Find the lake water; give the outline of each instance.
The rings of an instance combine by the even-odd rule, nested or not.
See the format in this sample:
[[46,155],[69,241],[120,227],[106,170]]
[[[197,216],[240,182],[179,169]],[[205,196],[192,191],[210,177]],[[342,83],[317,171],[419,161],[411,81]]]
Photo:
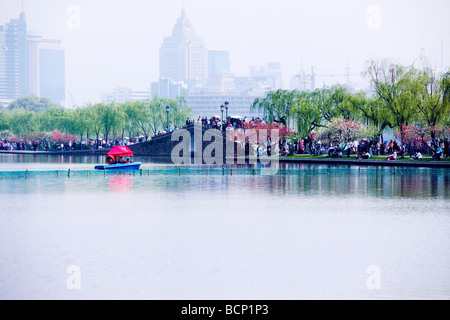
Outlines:
[[[92,170],[94,164],[105,162],[103,157],[36,156],[0,155],[0,203],[0,299],[312,299],[450,299],[450,169],[425,169],[283,164],[278,175],[265,176],[243,168],[204,168],[196,174],[183,169],[180,175],[162,160],[136,159],[143,161],[143,173],[95,174]],[[30,170],[30,176],[14,175],[10,172]],[[46,171],[51,173],[32,176],[32,171]]]

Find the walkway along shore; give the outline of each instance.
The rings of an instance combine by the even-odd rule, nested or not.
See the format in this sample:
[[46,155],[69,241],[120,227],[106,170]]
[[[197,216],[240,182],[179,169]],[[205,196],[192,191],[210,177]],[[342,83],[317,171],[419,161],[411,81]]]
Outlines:
[[109,152],[110,149],[104,149],[100,150],[81,150],[59,151],[39,151],[17,150],[0,150],[0,154],[10,154],[31,155],[96,155],[100,156],[105,155]]
[[[362,160],[357,159],[331,158],[315,158],[287,157],[279,156],[277,160],[281,163],[295,163],[336,165],[381,166],[429,167],[440,168],[450,168],[450,161],[435,161],[401,160],[388,161],[386,160],[370,160],[366,159]],[[10,154],[33,155],[90,155],[99,156],[106,155],[109,151],[109,149],[105,149],[101,150],[83,150],[59,151],[34,151],[12,150],[0,150],[0,154]],[[249,160],[247,156],[245,160]],[[159,156],[154,158],[160,158]],[[170,160],[170,157],[166,158]]]
[[325,158],[319,159],[303,158],[293,158],[279,157],[279,163],[310,163],[327,164],[350,165],[356,165],[379,166],[397,166],[420,167],[427,167],[446,168],[450,168],[450,161],[429,161],[407,160],[394,160],[390,161],[386,160],[370,160],[366,159],[362,160],[356,159],[343,159]]
[[[331,158],[314,158],[288,157],[278,156],[278,163],[293,163],[316,164],[341,165],[373,166],[408,167],[423,167],[446,168],[450,168],[450,161],[435,161],[401,160],[388,161],[386,160],[366,160],[368,159],[361,160],[357,159]],[[250,158],[246,157],[245,159],[247,160]],[[270,160],[270,157],[265,158]]]

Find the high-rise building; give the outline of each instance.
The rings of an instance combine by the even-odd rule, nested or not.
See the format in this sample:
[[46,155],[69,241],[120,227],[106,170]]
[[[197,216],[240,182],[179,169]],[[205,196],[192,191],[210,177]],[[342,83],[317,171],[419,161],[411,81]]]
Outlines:
[[260,78],[247,77],[237,77],[231,74],[230,65],[230,55],[228,51],[213,50],[208,51],[202,38],[196,36],[192,25],[183,9],[170,37],[165,37],[160,50],[160,80],[151,84],[152,96],[175,98],[183,95],[196,116],[206,116],[219,115],[220,105],[227,99],[230,103],[230,111],[235,115],[252,116],[259,115],[258,111],[253,111],[250,107],[256,98],[262,97],[269,91],[275,87],[275,83],[278,78],[279,65],[267,65],[271,75],[267,74],[265,66],[260,70],[254,70],[254,77],[259,74]]
[[152,98],[158,97],[165,98],[175,99],[180,96],[187,95],[188,91],[187,85],[183,82],[175,82],[171,79],[165,78],[160,78],[158,82],[151,83],[151,94]]
[[266,76],[266,67],[264,66],[252,66],[251,65],[249,74],[251,78],[262,78]]
[[250,78],[255,80],[259,79],[260,80],[264,79],[264,81],[271,81],[273,89],[278,89],[282,88],[282,76],[281,63],[275,62],[271,62],[264,66],[260,66],[258,67],[254,66],[250,67]]
[[186,16],[184,8],[179,19],[178,19],[170,37],[165,37],[162,45],[160,49],[160,78],[169,78],[176,82],[182,81],[190,85],[193,82],[197,84],[202,83],[208,78],[208,51],[204,43],[202,38],[196,36],[192,25],[190,21]]
[[19,15],[19,19],[13,19],[5,25],[0,27],[0,99],[2,102],[14,100],[22,96],[25,96],[29,94],[28,83],[28,55],[27,32],[25,16],[24,11]]
[[225,100],[229,102],[229,109],[223,113],[223,117],[225,118],[227,113],[229,117],[247,117],[251,120],[251,117],[261,117],[259,110],[251,110],[251,106],[256,98],[261,98],[261,96],[244,95],[240,94],[236,95],[232,94],[225,95],[217,94],[218,95],[210,94],[205,94],[203,95],[199,94],[197,95],[190,95],[186,97],[188,106],[191,108],[196,119],[198,117],[209,116],[207,117],[216,116],[222,117],[220,106],[224,104]]
[[13,19],[5,25],[0,27],[0,103],[6,105],[17,99],[31,94],[41,97],[49,98],[54,103],[60,105],[66,105],[67,96],[66,77],[65,47],[61,40],[46,40],[39,36],[28,33],[24,11],[19,15],[19,19]]
[[211,78],[225,74],[230,74],[230,63],[229,52],[227,51],[210,50],[208,53],[208,68],[209,78]]
[[277,62],[272,62],[267,64],[267,75],[268,77],[273,79],[274,86],[278,89],[282,88],[283,83],[282,82],[282,74],[281,63]]
[[109,92],[103,92],[101,95],[101,101],[105,103],[112,103],[110,102],[122,103],[145,100],[151,98],[150,89],[134,89],[126,87],[118,87],[113,89],[113,91]]
[[41,97],[49,98],[53,103],[65,106],[67,99],[66,74],[65,49],[64,43],[59,40],[47,40],[37,36],[31,36],[28,38],[29,58],[29,93]]

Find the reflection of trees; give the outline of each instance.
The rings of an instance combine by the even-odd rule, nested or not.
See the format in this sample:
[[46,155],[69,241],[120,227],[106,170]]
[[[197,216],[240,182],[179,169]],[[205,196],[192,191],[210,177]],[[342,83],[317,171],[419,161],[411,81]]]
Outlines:
[[236,168],[233,174],[219,174],[216,169],[211,169],[206,174],[206,169],[202,169],[196,175],[185,171],[179,177],[175,167],[170,174],[150,174],[151,183],[145,183],[149,191],[156,191],[163,192],[168,191],[181,193],[191,191],[200,193],[206,196],[219,192],[225,193],[235,190],[245,189],[245,197],[254,194],[266,194],[272,197],[280,197],[285,195],[318,197],[356,197],[365,198],[369,197],[386,198],[394,197],[407,198],[420,198],[441,197],[446,198],[450,196],[450,191],[444,186],[449,183],[450,172],[442,169],[378,168],[356,168],[343,167],[339,168],[328,167],[314,168],[310,167],[302,170],[289,170],[280,174],[271,176],[253,175],[250,170],[245,174],[239,174]]
[[[150,195],[168,193],[193,195],[203,197],[225,197],[229,193],[236,191],[246,197],[266,195],[270,197],[286,197],[287,201],[291,197],[305,197],[312,198],[316,197],[377,198],[396,198],[409,199],[450,198],[450,191],[448,187],[450,180],[450,171],[446,169],[417,168],[369,167],[314,165],[301,164],[297,166],[282,166],[279,174],[266,176],[259,174],[259,170],[242,166],[238,167],[216,167],[194,166],[180,167],[180,173],[177,166],[153,166],[150,170],[146,169],[132,173],[108,173],[73,169],[70,177],[80,179],[77,183],[84,184],[83,179],[89,179],[90,183],[99,186],[96,190],[103,191],[104,179],[108,180],[109,190],[115,189],[137,191],[144,191]],[[55,171],[48,181],[67,180],[67,170],[61,170],[58,178]],[[41,172],[30,172],[31,181],[40,181]],[[81,163],[92,161],[90,157],[82,157],[71,160]],[[47,160],[51,162],[57,159],[63,163],[68,163],[70,159],[62,159],[50,156]],[[21,184],[25,187],[35,186],[35,183]],[[22,161],[29,162],[28,157]],[[56,192],[64,192],[64,188]]]

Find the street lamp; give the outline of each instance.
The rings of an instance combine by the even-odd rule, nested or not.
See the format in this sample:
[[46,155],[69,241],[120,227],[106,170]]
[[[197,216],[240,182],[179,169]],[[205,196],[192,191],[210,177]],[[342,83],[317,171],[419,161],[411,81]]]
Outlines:
[[169,122],[168,117],[170,110],[170,106],[167,105],[166,108],[166,113],[167,117],[166,115],[167,125],[167,132],[169,129]]
[[225,101],[226,116],[226,120],[228,120],[228,108],[229,102],[227,101]]
[[224,110],[224,106],[223,103],[220,107],[221,113],[222,129],[223,130],[224,123],[223,114]]

